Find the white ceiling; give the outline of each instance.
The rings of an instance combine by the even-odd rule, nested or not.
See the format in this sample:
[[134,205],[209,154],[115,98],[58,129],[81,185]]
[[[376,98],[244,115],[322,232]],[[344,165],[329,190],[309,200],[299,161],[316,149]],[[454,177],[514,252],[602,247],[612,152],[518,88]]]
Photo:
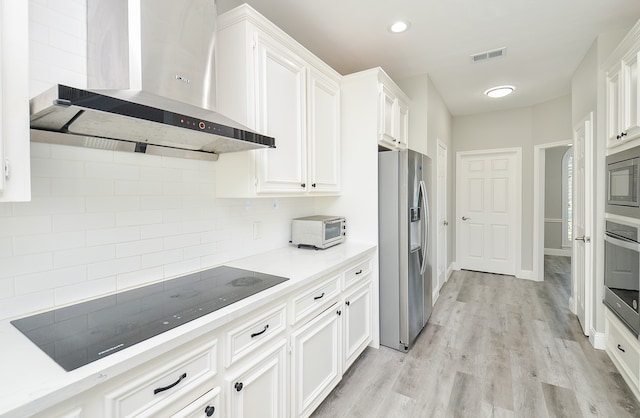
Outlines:
[[[531,105],[570,93],[572,75],[598,34],[630,28],[640,17],[640,0],[250,0],[249,4],[343,75],[381,65],[394,80],[428,73],[453,115],[462,115]],[[503,99],[488,99],[482,94],[487,88],[509,83],[518,87],[515,93]],[[471,64],[470,54],[507,47],[506,57],[491,61]],[[394,19],[408,19],[411,23],[410,31],[402,34],[389,33],[387,27]],[[222,13],[244,2],[240,0],[218,0],[218,12]]]

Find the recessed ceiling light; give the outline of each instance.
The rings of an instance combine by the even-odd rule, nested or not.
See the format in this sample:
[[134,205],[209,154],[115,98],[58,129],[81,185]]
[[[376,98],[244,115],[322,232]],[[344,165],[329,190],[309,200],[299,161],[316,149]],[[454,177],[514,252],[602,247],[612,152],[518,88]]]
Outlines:
[[401,21],[397,21],[392,24],[389,26],[389,30],[394,33],[400,33],[406,31],[410,26],[410,22],[402,20]]
[[499,87],[494,87],[485,91],[484,94],[492,98],[500,98],[508,95],[512,93],[515,89],[515,87],[511,86],[497,86]]

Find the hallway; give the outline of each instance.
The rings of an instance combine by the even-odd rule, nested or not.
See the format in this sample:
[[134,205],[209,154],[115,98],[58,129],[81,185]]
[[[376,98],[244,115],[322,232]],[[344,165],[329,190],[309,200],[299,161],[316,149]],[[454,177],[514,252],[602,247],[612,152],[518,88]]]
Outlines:
[[368,348],[313,416],[318,417],[453,417],[640,417],[640,406],[605,352],[593,349],[582,333],[576,316],[569,312],[570,272],[569,258],[545,256],[545,281],[540,283],[507,276],[467,271],[455,271],[443,288],[428,324],[409,353],[405,354],[383,347],[379,350]]

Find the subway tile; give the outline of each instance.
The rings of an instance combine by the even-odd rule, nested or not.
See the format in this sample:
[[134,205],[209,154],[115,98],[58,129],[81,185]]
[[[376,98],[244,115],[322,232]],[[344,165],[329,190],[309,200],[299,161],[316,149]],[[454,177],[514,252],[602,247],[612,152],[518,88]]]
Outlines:
[[116,163],[133,165],[140,168],[140,173],[144,172],[147,167],[160,167],[161,165],[162,157],[160,156],[126,152],[115,152],[114,155],[114,160]]
[[148,284],[162,280],[164,277],[163,267],[153,267],[147,269],[139,270],[134,272],[121,274],[117,274],[117,290],[120,291]]
[[30,142],[30,154],[31,158],[46,159],[51,157],[51,149],[52,145],[44,143],[36,142]]
[[72,63],[69,59],[69,64],[64,67],[55,66],[50,69],[51,73],[50,75],[52,79],[57,80],[58,83],[79,88],[87,88],[85,57],[76,57],[75,63]]
[[47,215],[48,216],[20,216],[0,217],[0,237],[6,237],[23,235],[50,233],[52,229],[52,217]]
[[182,203],[180,199],[176,199],[175,197],[157,196],[141,196],[140,199],[140,208],[144,210],[163,209],[178,209],[182,207]]
[[117,212],[116,215],[116,225],[119,226],[148,225],[149,224],[158,224],[162,222],[162,211],[158,210],[150,210],[146,211],[139,211]]
[[165,181],[182,182],[182,170],[178,169],[158,166],[154,166],[152,167],[140,167],[140,179],[144,181],[159,181],[163,182]]
[[153,253],[158,252],[163,250],[163,240],[159,238],[155,239],[152,239],[136,241],[125,243],[116,244],[116,258],[120,258]]
[[158,181],[133,181],[115,180],[115,195],[128,195],[145,196],[162,195],[162,183]]
[[12,203],[4,202],[0,202],[0,217],[3,217],[12,216]]
[[162,167],[172,168],[187,169],[192,169],[197,166],[197,160],[186,159],[184,158],[164,157],[163,155],[162,160]]
[[166,264],[164,267],[164,272],[165,278],[173,278],[182,275],[197,271],[201,269],[201,264],[199,259],[191,259],[174,263]]
[[0,269],[0,278],[6,278],[15,276],[47,271],[53,268],[53,258],[51,253],[40,253],[38,254],[34,254],[10,257],[2,260],[2,266]]
[[13,256],[13,239],[11,238],[0,238],[0,259],[9,257]]
[[83,231],[72,231],[70,232],[65,232],[14,237],[14,249],[15,255],[23,255],[47,252],[58,250],[64,250],[84,247],[86,245],[85,234]]
[[182,175],[183,181],[195,184],[204,184],[209,185],[215,183],[215,178],[212,173],[208,171],[198,170],[183,170]]
[[31,177],[31,185],[32,197],[45,196],[51,196],[51,178],[35,178]]
[[107,212],[103,213],[67,214],[61,214],[53,215],[53,230],[56,232],[82,231],[106,228],[111,228],[115,227],[115,214],[111,212]]
[[85,199],[81,197],[68,197],[46,196],[33,196],[31,202],[22,202],[14,204],[14,215],[19,216],[41,215],[45,215],[63,213],[75,213],[84,212],[85,208]]
[[178,262],[183,260],[183,252],[182,247],[178,249],[164,251],[143,255],[141,258],[142,268],[146,268],[160,266],[167,264]]
[[0,300],[10,298],[15,296],[15,291],[14,278],[6,278],[4,279],[0,279]]
[[51,158],[58,160],[66,160],[86,162],[114,162],[114,151],[90,148],[51,144]]
[[113,180],[96,179],[72,178],[67,179],[53,178],[52,181],[52,194],[59,196],[99,196],[114,195],[114,184]]
[[183,232],[188,233],[201,233],[207,231],[213,230],[216,228],[215,221],[209,220],[203,219],[205,220],[192,221],[188,221],[183,223]]
[[50,27],[49,32],[49,46],[75,54],[86,56],[86,50],[87,40],[75,35],[59,29],[56,25],[56,27]]
[[192,234],[186,234],[167,237],[164,238],[164,249],[172,249],[189,247],[201,244],[200,243],[200,233],[194,233]]
[[55,289],[54,294],[56,305],[65,305],[79,302],[84,300],[114,293],[117,289],[116,284],[116,277],[112,276],[96,280],[92,280],[85,282],[59,288]]
[[193,195],[197,195],[200,191],[199,185],[197,184],[181,182],[163,182],[162,189],[163,195],[168,196],[176,196]]
[[92,196],[86,198],[86,212],[110,212],[123,211],[138,210],[141,208],[140,197],[136,196]]
[[91,246],[107,244],[112,244],[133,241],[141,239],[141,230],[139,226],[132,226],[130,227],[125,227],[109,229],[95,230],[90,230],[86,231],[87,246]]
[[181,234],[183,231],[182,222],[174,222],[172,223],[161,223],[149,225],[145,225],[141,226],[141,238],[145,239],[172,236]]
[[22,295],[7,299],[0,300],[0,319],[6,319],[25,315],[52,308],[54,307],[54,293],[51,289],[46,291]]
[[138,180],[140,176],[139,168],[132,165],[115,164],[96,162],[88,162],[85,166],[87,178],[112,179],[125,180]]
[[112,276],[119,274],[131,272],[139,270],[141,267],[141,258],[137,256],[124,258],[112,259],[106,261],[90,264],[87,266],[88,270],[88,279],[91,280]]
[[64,161],[49,159],[32,158],[31,163],[31,172],[33,177],[56,178],[82,178],[84,175],[84,163],[80,161]]
[[115,258],[115,245],[104,245],[102,246],[90,247],[68,250],[58,251],[54,251],[53,256],[53,266],[56,268],[84,265]]
[[184,248],[184,255],[185,259],[192,258],[197,258],[212,255],[210,254],[215,254],[218,249],[218,245],[215,243],[211,243],[209,244],[192,246]]
[[15,277],[15,291],[16,295],[20,295],[38,292],[48,290],[53,290],[59,287],[70,285],[86,281],[87,277],[87,269],[86,265],[76,266],[76,267],[51,270],[32,274]]
[[29,41],[34,40],[43,43],[48,43],[49,39],[49,26],[36,22],[29,22]]

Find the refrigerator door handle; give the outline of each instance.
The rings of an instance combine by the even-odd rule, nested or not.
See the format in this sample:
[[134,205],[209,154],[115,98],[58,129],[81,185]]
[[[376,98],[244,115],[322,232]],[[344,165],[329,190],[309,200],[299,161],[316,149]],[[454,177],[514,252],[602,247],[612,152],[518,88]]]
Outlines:
[[422,197],[422,204],[424,208],[424,212],[425,232],[423,236],[423,255],[420,270],[422,276],[426,270],[429,239],[428,240],[430,225],[430,215],[429,210],[426,189],[426,184],[422,179],[419,184],[420,189],[420,193]]

